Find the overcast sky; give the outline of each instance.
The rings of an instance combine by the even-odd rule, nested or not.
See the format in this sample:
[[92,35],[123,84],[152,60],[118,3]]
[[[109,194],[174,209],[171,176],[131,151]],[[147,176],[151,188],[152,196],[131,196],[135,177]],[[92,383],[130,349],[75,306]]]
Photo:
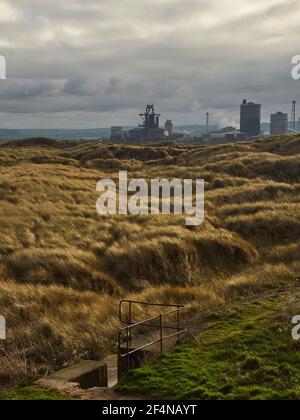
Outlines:
[[178,125],[204,123],[206,111],[210,111],[214,122],[226,125],[239,123],[239,103],[244,98],[262,103],[264,120],[268,121],[270,112],[289,111],[292,99],[300,100],[300,82],[291,79],[291,57],[300,53],[300,0],[7,0],[0,0],[0,53],[7,58],[7,80],[0,80],[0,128],[87,128],[104,127],[116,124],[129,125],[138,123],[137,113],[141,112],[147,103],[155,104],[163,119],[170,118]]

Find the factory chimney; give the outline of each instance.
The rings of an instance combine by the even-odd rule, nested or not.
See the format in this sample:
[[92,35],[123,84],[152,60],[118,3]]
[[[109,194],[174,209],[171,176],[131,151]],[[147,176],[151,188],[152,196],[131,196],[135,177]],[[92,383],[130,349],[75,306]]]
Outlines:
[[206,113],[206,131],[209,132],[209,117],[210,117],[209,113]]
[[291,130],[296,131],[296,101],[293,101],[292,103],[292,107],[291,124]]

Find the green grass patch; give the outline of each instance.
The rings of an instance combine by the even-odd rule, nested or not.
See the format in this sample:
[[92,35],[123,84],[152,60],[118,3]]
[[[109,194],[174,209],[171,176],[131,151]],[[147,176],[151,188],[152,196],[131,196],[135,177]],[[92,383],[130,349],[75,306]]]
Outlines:
[[0,395],[0,400],[66,400],[58,391],[54,390],[46,390],[39,388],[35,386],[18,386]]
[[178,346],[174,352],[165,354],[160,358],[140,369],[132,371],[117,385],[117,389],[120,393],[149,395],[160,398],[212,400],[271,400],[278,399],[289,400],[300,399],[300,343],[292,340],[291,333],[291,318],[296,313],[289,314],[288,301],[289,297],[285,294],[275,299],[271,299],[255,304],[244,304],[239,309],[224,313],[221,319],[213,323],[212,327],[199,337],[197,344]]

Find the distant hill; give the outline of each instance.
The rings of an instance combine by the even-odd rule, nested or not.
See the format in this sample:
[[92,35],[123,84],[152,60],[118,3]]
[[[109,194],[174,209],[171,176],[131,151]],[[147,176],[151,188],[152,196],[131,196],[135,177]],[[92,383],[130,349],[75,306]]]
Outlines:
[[18,140],[28,138],[35,138],[39,137],[46,138],[61,140],[81,140],[79,139],[92,140],[102,138],[108,138],[110,135],[110,128],[97,128],[95,129],[88,129],[84,130],[74,129],[61,129],[57,130],[53,129],[0,129],[0,139],[7,140]]
[[[46,138],[58,140],[79,140],[83,139],[85,140],[108,139],[110,136],[110,126],[105,128],[83,129],[10,129],[0,129],[0,143],[3,140],[18,140],[30,138]],[[189,133],[196,136],[206,132],[206,125],[175,125],[175,131],[184,132]],[[270,127],[268,123],[262,123],[262,131],[269,131]],[[220,127],[217,125],[210,125],[210,131],[217,131]],[[123,129],[127,131],[134,127],[131,126],[124,126]]]

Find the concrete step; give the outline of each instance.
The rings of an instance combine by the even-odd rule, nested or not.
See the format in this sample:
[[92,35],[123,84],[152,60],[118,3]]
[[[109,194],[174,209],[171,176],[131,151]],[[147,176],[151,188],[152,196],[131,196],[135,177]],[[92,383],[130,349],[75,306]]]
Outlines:
[[86,360],[78,363],[69,367],[56,372],[46,377],[41,380],[37,381],[37,384],[43,387],[47,388],[51,387],[55,389],[60,389],[65,385],[69,383],[78,383],[81,389],[87,389],[97,387],[108,387],[108,368],[105,362],[102,362]]

